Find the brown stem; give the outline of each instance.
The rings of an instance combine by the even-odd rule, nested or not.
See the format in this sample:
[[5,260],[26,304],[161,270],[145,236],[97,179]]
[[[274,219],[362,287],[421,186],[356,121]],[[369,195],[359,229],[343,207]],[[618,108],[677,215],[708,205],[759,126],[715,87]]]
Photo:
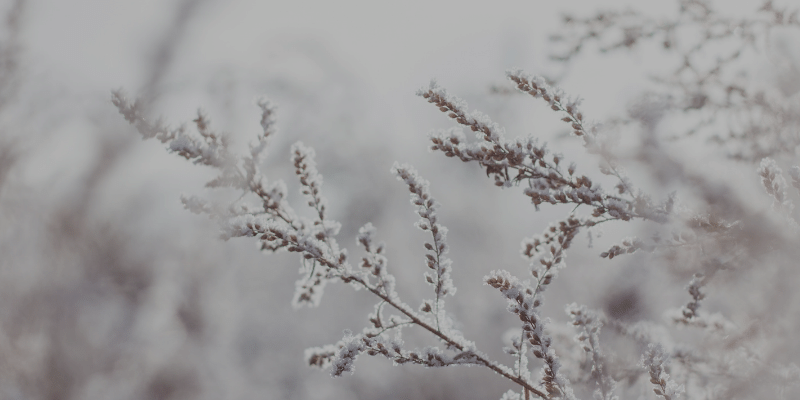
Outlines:
[[[345,283],[356,282],[406,316],[415,324],[434,334],[451,347],[455,348],[461,351],[465,350],[463,346],[437,329],[431,326],[420,319],[409,309],[398,303],[388,296],[362,279],[358,277],[338,275]],[[515,376],[506,372],[490,360],[478,354],[474,354],[475,359],[482,365],[492,370],[502,376],[521,386],[527,391],[529,391],[544,399],[549,398],[546,394],[536,389],[528,382],[520,377]],[[342,266],[320,257],[315,257],[324,265],[337,266],[340,271]]]

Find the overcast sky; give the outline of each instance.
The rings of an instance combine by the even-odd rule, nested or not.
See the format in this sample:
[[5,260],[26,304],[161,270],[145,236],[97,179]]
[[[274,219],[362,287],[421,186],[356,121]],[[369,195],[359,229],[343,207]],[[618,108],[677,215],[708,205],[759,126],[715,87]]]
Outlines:
[[[619,8],[625,1],[560,0],[435,1],[301,0],[295,1],[201,0],[175,40],[173,56],[160,84],[166,102],[159,110],[171,122],[188,120],[197,106],[212,111],[212,120],[233,131],[256,128],[251,101],[257,94],[284,100],[282,117],[288,116],[292,108],[315,102],[320,112],[339,113],[362,106],[359,129],[373,131],[411,162],[420,152],[419,141],[430,128],[448,126],[449,120],[430,113],[430,107],[413,93],[434,77],[453,92],[473,102],[487,98],[489,85],[505,83],[504,70],[518,66],[534,73],[563,76],[562,84],[568,93],[584,97],[584,112],[598,120],[623,111],[625,106],[641,89],[654,62],[652,52],[638,50],[605,58],[590,51],[567,67],[547,61],[552,48],[546,37],[557,30],[562,11],[586,15],[598,9]],[[115,113],[108,100],[111,89],[123,88],[137,95],[146,83],[160,42],[176,29],[177,10],[187,1],[139,0],[44,0],[29,2],[23,25],[26,71],[36,91],[44,93],[69,114]],[[636,8],[657,16],[676,12],[676,3],[650,0],[635,2]],[[281,97],[280,85],[321,89],[291,104]],[[729,12],[753,9],[753,1],[726,1]],[[59,125],[59,135],[86,130],[82,122]],[[216,110],[214,102],[225,96],[231,112],[227,117]],[[527,130],[513,134],[541,134]],[[358,100],[360,105],[346,103]]]

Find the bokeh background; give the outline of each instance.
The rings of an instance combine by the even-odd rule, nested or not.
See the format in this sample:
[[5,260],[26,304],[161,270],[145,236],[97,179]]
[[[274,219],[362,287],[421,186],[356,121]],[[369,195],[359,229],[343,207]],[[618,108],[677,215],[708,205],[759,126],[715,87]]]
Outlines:
[[[448,227],[457,295],[447,303],[465,333],[493,357],[510,363],[501,352],[505,332],[516,324],[499,295],[481,283],[486,272],[500,267],[523,275],[527,265],[519,256],[520,241],[568,214],[570,208],[548,207],[537,213],[518,189],[497,190],[477,167],[427,152],[426,133],[452,123],[414,92],[433,78],[506,127],[510,136],[534,134],[590,171],[596,166],[553,114],[532,99],[495,90],[508,85],[503,71],[517,66],[559,81],[566,91],[584,97],[584,112],[596,121],[622,114],[649,83],[648,75],[662,67],[659,53],[642,50],[610,57],[588,52],[568,65],[549,61],[553,49],[547,37],[559,29],[559,14],[630,5],[654,15],[676,12],[676,4],[660,1],[423,1],[381,2],[377,1],[53,0],[2,0],[0,66],[0,399],[434,399],[497,398],[512,385],[480,368],[425,369],[413,366],[393,367],[384,359],[360,358],[354,375],[332,380],[327,373],[305,366],[303,349],[338,342],[344,329],[360,331],[375,300],[344,285],[330,285],[319,308],[293,310],[290,304],[300,261],[291,254],[265,255],[249,240],[218,241],[215,223],[181,209],[180,193],[210,195],[203,186],[214,172],[168,154],[159,142],[143,142],[109,102],[112,89],[148,99],[152,112],[174,126],[190,122],[199,107],[208,112],[214,130],[229,132],[241,147],[259,133],[258,95],[278,103],[278,130],[263,168],[269,179],[284,179],[296,195],[288,147],[298,140],[316,148],[332,216],[343,223],[340,242],[355,254],[355,232],[369,220],[378,228],[378,238],[387,242],[390,271],[398,277],[398,291],[413,305],[429,293],[423,281],[422,234],[411,226],[416,219],[405,188],[389,172],[393,161],[410,162],[432,183],[432,192],[442,204],[440,221]],[[548,293],[547,313],[558,324],[565,325],[564,305],[577,300],[621,319],[659,319],[666,308],[683,304],[687,298],[679,281],[675,290],[658,290],[659,272],[644,268],[638,256],[611,262],[596,256],[630,228],[610,226],[590,250],[584,237],[577,241],[569,265]],[[722,170],[752,174],[739,189],[761,193],[751,165],[729,164],[719,155]],[[770,82],[777,64],[767,57],[753,68],[756,75]],[[734,12],[751,10],[752,1],[725,2]],[[800,59],[796,46],[781,53],[795,62]],[[409,342],[436,344],[409,331]]]

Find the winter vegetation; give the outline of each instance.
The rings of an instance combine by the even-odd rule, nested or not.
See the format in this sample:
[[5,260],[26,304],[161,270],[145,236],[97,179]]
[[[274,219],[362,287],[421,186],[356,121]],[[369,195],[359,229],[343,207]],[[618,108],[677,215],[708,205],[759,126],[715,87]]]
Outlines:
[[[209,96],[212,112],[200,109],[183,123],[171,122],[168,69],[202,2],[180,1],[167,33],[159,41],[140,89],[133,95],[114,89],[110,100],[119,115],[96,117],[97,142],[91,161],[63,185],[47,180],[40,186],[29,182],[41,159],[30,155],[38,142],[6,133],[0,136],[0,216],[4,226],[0,321],[0,399],[410,398],[585,399],[792,399],[800,397],[800,347],[793,338],[800,329],[799,215],[793,203],[800,200],[800,51],[800,8],[768,0],[749,4],[743,14],[709,0],[675,0],[671,14],[627,7],[566,12],[549,38],[550,63],[544,72],[508,65],[503,81],[479,83],[480,90],[460,96],[435,79],[415,91],[425,121],[436,121],[412,166],[385,142],[362,134],[350,121],[337,125],[313,99],[344,91],[333,73],[306,86],[280,80],[257,86],[266,92],[248,108],[222,89]],[[42,127],[14,119],[41,106],[28,104],[19,31],[27,2],[18,0],[8,9],[0,57],[0,120],[7,130],[37,131]],[[645,77],[620,111],[597,116],[598,102],[569,81],[583,63],[614,58]],[[131,176],[119,172],[151,165],[163,186],[133,194]],[[347,97],[324,104],[346,103],[354,120],[371,120],[369,105]],[[155,162],[160,146],[172,156]],[[585,85],[587,93],[612,97]]]
[[[342,224],[329,214],[314,150],[299,142],[291,148],[291,162],[311,216],[302,216],[290,205],[285,181],[268,179],[261,171],[262,154],[275,130],[275,108],[266,100],[259,101],[262,132],[244,156],[233,155],[227,136],[212,131],[202,111],[194,121],[195,131],[150,121],[139,104],[114,91],[113,104],[145,138],[156,138],[187,161],[216,168],[219,174],[205,185],[242,193],[234,202],[219,203],[193,196],[182,198],[190,212],[207,215],[219,223],[223,239],[253,238],[265,252],[297,252],[302,263],[293,302],[295,307],[319,305],[328,282],[340,282],[372,294],[376,303],[361,333],[346,332],[339,343],[306,350],[308,365],[329,369],[334,378],[353,372],[360,355],[384,357],[395,365],[413,364],[426,367],[478,366],[506,378],[514,387],[502,399],[576,399],[588,396],[605,400],[640,396],[646,387],[663,399],[796,397],[800,369],[786,353],[798,354],[790,339],[797,328],[795,292],[784,276],[796,277],[795,255],[797,228],[789,188],[777,159],[791,163],[800,142],[798,98],[752,85],[738,69],[746,57],[758,57],[772,29],[800,27],[799,10],[780,8],[767,0],[749,19],[731,19],[705,1],[680,1],[677,19],[651,19],[633,10],[603,12],[586,17],[564,17],[564,32],[552,37],[567,49],[555,57],[568,63],[592,45],[604,52],[639,46],[658,45],[679,61],[669,75],[652,77],[659,86],[632,103],[628,118],[605,126],[582,112],[580,99],[548,83],[547,79],[515,68],[506,72],[511,87],[544,103],[570,127],[573,136],[598,163],[595,171],[580,172],[574,162],[534,136],[511,136],[497,123],[433,81],[416,93],[456,123],[455,127],[431,133],[429,150],[468,163],[476,163],[498,188],[521,191],[532,202],[531,212],[562,204],[571,207],[564,217],[522,243],[522,255],[529,265],[527,272],[513,273],[487,265],[483,282],[500,293],[518,325],[505,350],[513,362],[510,366],[482,352],[453,321],[471,316],[452,314],[445,308],[445,297],[456,295],[447,236],[429,183],[409,164],[395,164],[391,171],[408,189],[419,220],[414,226],[431,235],[424,242],[424,279],[432,288],[431,296],[410,303],[400,297],[385,254],[385,243],[376,243],[377,229],[369,222],[360,229],[356,239],[363,255],[348,251],[336,240]],[[606,223],[624,224],[641,221],[648,236],[627,237],[600,253],[594,264],[644,251],[641,263],[685,278],[686,302],[672,305],[665,321],[619,319],[585,305],[569,304],[564,308],[574,328],[574,343],[556,343],[552,334],[554,322],[542,310],[546,290],[568,264],[566,256],[578,234]],[[773,204],[771,213],[758,210],[710,172],[681,164],[661,143],[665,141],[702,141],[718,143],[729,157],[752,164]],[[649,177],[674,190],[666,196],[651,195],[624,172],[631,166],[653,170]],[[406,345],[400,332],[413,327],[429,332],[433,344],[421,348]],[[707,296],[719,298],[725,312],[704,310]],[[779,305],[759,298],[773,290],[784,291]],[[794,187],[800,190],[800,166],[790,167]],[[687,127],[671,126],[665,139],[665,120],[680,119]],[[766,282],[743,289],[738,285],[752,280],[759,274]],[[563,349],[569,345],[583,349],[583,355]],[[742,296],[751,299],[749,307],[740,305]],[[604,189],[602,183],[611,180],[614,189]],[[633,134],[614,138],[623,129]],[[469,140],[463,130],[477,134]]]

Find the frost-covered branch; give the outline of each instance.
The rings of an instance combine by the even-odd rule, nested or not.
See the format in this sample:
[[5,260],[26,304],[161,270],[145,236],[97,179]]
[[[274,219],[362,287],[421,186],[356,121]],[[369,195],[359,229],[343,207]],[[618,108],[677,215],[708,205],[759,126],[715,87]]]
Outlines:
[[[340,281],[368,291],[380,299],[369,319],[372,326],[360,334],[347,333],[341,342],[335,345],[309,349],[305,355],[310,366],[331,367],[334,377],[353,370],[354,360],[362,353],[385,356],[397,364],[415,364],[431,367],[462,365],[476,365],[485,367],[521,386],[526,392],[548,398],[525,377],[510,368],[491,360],[451,326],[444,310],[444,296],[455,294],[456,289],[450,276],[451,262],[447,257],[446,228],[439,223],[436,211],[438,204],[430,194],[427,182],[409,165],[395,165],[391,171],[410,188],[412,202],[421,218],[416,227],[431,232],[432,242],[425,243],[427,266],[435,273],[425,275],[428,283],[434,286],[435,300],[423,302],[422,315],[402,301],[395,290],[395,279],[388,271],[383,244],[373,244],[375,229],[370,223],[361,228],[355,241],[366,250],[358,270],[349,264],[346,249],[340,249],[336,238],[341,225],[327,217],[326,199],[322,194],[322,177],[316,167],[314,150],[298,142],[291,149],[291,160],[308,206],[314,210],[315,218],[311,220],[301,217],[287,204],[285,184],[281,181],[268,185],[259,168],[259,162],[268,138],[274,134],[274,107],[268,101],[260,101],[262,133],[247,156],[235,157],[228,149],[229,141],[209,130],[208,118],[200,112],[195,122],[201,141],[191,136],[184,128],[168,129],[162,123],[150,124],[136,103],[131,103],[119,92],[115,92],[112,100],[122,114],[146,138],[156,138],[169,145],[170,150],[189,160],[222,170],[222,174],[207,186],[214,188],[233,188],[242,190],[261,200],[260,208],[236,202],[225,208],[197,197],[183,197],[184,206],[192,212],[208,214],[220,221],[223,239],[251,236],[259,241],[263,250],[296,252],[301,255],[301,279],[297,281],[293,304],[297,307],[304,305],[315,306],[319,304],[326,284],[331,281]],[[386,333],[409,326],[417,326],[433,334],[447,348],[427,347],[421,350],[404,350],[401,341],[387,338]],[[392,316],[385,322],[381,312],[384,305],[400,313],[402,317]],[[433,313],[433,321],[426,318],[427,313]]]
[[[260,169],[269,141],[276,134],[275,105],[265,100],[258,101],[261,129],[244,155],[232,151],[231,136],[213,131],[209,118],[200,110],[190,126],[171,127],[146,117],[143,105],[114,91],[111,102],[145,139],[158,139],[168,151],[216,172],[207,188],[235,191],[234,202],[217,202],[195,195],[180,198],[188,211],[209,216],[219,224],[222,239],[251,238],[265,251],[299,253],[301,266],[292,303],[295,307],[320,305],[326,284],[340,282],[368,293],[375,303],[361,332],[346,331],[339,343],[306,350],[308,365],[328,369],[336,378],[354,370],[356,359],[363,354],[382,357],[397,365],[417,365],[425,367],[478,366],[495,372],[515,386],[501,398],[508,400],[529,400],[531,395],[546,399],[574,399],[593,392],[596,399],[611,400],[641,391],[643,383],[636,378],[647,372],[656,394],[669,400],[697,391],[695,398],[714,398],[715,393],[730,393],[737,379],[770,371],[769,376],[795,377],[796,371],[766,358],[765,330],[784,328],[760,319],[771,317],[760,308],[750,320],[742,301],[723,315],[706,299],[713,276],[725,274],[725,283],[787,276],[777,254],[794,254],[797,233],[755,213],[720,179],[693,172],[654,145],[661,109],[689,114],[705,111],[703,128],[714,127],[723,111],[756,110],[781,133],[767,137],[764,148],[753,148],[749,154],[781,155],[777,148],[800,142],[784,135],[798,114],[791,102],[745,90],[721,72],[740,58],[739,52],[720,57],[712,70],[703,70],[694,63],[706,44],[689,50],[678,75],[658,81],[682,95],[631,106],[630,117],[642,123],[642,151],[630,159],[618,154],[602,130],[582,113],[580,101],[540,77],[515,69],[506,74],[517,90],[543,102],[563,120],[599,165],[595,172],[610,176],[616,187],[605,191],[591,173],[580,174],[575,165],[535,136],[508,138],[504,127],[434,82],[417,93],[457,123],[456,127],[430,134],[430,150],[476,164],[501,189],[519,185],[538,211],[545,203],[569,205],[570,212],[538,235],[522,240],[522,256],[528,261],[531,280],[521,280],[505,270],[494,270],[484,277],[484,283],[500,292],[518,323],[504,351],[515,359],[510,367],[493,360],[457,329],[445,307],[445,298],[456,294],[445,226],[440,222],[439,206],[426,182],[411,165],[395,163],[390,172],[407,187],[418,219],[415,226],[431,235],[423,242],[425,262],[420,269],[434,294],[410,303],[400,298],[395,277],[389,272],[386,245],[377,241],[377,230],[370,222],[359,228],[355,244],[364,251],[354,256],[337,241],[342,224],[331,215],[313,149],[298,141],[291,147],[289,159],[306,208],[297,213],[289,204],[287,186],[282,180],[268,181]],[[707,43],[732,36],[721,25],[725,20],[704,0],[682,0],[680,22],[647,19],[634,12],[607,13],[592,20],[569,20],[567,25],[588,27],[594,33],[580,39],[571,51],[578,52],[586,43],[615,30],[623,32],[622,41],[612,42],[606,50],[632,46],[646,39],[660,37],[671,46],[677,46],[673,34],[680,24],[707,24]],[[566,306],[572,328],[544,316],[544,294],[567,264],[567,252],[586,268],[606,268],[608,263],[630,261],[630,278],[575,282],[594,289],[609,281],[630,288],[590,294],[601,306]],[[662,272],[686,283],[690,301],[673,305],[662,325],[638,314],[653,305],[645,298],[653,288],[637,281],[660,267],[658,287],[670,286]],[[751,184],[760,181],[779,212],[792,217],[792,195],[777,163],[787,160],[763,157],[759,168],[751,168]],[[658,202],[627,178],[622,161],[665,169],[653,186],[674,186],[700,195],[677,205],[675,191]],[[630,222],[642,223],[646,228],[613,237],[599,257],[590,262],[571,254],[581,232],[592,234],[613,220],[616,229],[640,229]],[[758,27],[798,25],[795,15],[766,1],[761,11],[777,20],[773,23],[741,23],[739,34],[750,35]],[[423,331],[432,342],[413,349],[400,339],[403,328]],[[693,343],[690,335],[670,335],[676,327],[700,328],[710,333]],[[790,168],[791,185],[800,192],[800,167]],[[728,142],[750,141],[763,131],[753,130]],[[530,377],[529,360],[542,367],[540,376]],[[707,92],[725,87],[726,101]],[[781,315],[797,311],[782,303]],[[464,137],[465,128],[476,133],[475,139]],[[714,285],[713,297],[726,295]],[[677,361],[671,371],[668,366],[670,355]],[[635,260],[617,257],[637,253]],[[623,26],[625,21],[638,21],[642,24]]]
[[647,351],[643,354],[640,366],[649,372],[651,383],[656,386],[653,390],[655,394],[661,396],[666,400],[676,400],[680,398],[684,391],[684,386],[676,383],[665,370],[669,363],[669,358],[660,344],[649,344]]
[[436,320],[437,329],[441,329],[442,323],[447,320],[444,311],[444,296],[453,295],[457,292],[450,276],[452,261],[444,255],[449,251],[446,241],[447,228],[438,223],[436,211],[438,204],[429,191],[429,183],[418,175],[415,169],[407,164],[401,165],[395,164],[392,169],[397,178],[407,183],[411,196],[411,201],[417,208],[417,212],[421,219],[415,224],[421,231],[430,231],[433,241],[424,243],[424,247],[429,252],[426,256],[426,266],[434,271],[433,275],[426,272],[424,276],[427,282],[434,287],[435,299],[432,307],[428,301],[423,304],[422,311],[433,313]]
[[[762,57],[772,49],[773,31],[800,29],[800,10],[796,7],[781,7],[771,0],[758,1],[746,16],[733,16],[725,9],[705,0],[678,0],[675,16],[650,16],[632,9],[601,11],[585,18],[566,14],[559,34],[550,37],[562,50],[552,58],[569,63],[592,42],[602,54],[617,50],[629,50],[649,44],[660,48],[670,56],[665,63],[670,69],[669,73],[649,76],[659,86],[658,93],[669,99],[663,111],[679,116],[689,123],[685,128],[671,136],[675,139],[703,134],[726,149],[734,159],[756,161],[771,155],[791,154],[800,141],[797,131],[800,125],[796,116],[800,107],[797,99],[753,85],[741,74],[750,58]],[[730,121],[720,134],[720,121]]]
[[633,186],[616,159],[599,138],[596,127],[588,126],[578,108],[578,99],[567,99],[561,90],[549,87],[542,78],[527,74],[520,70],[508,71],[508,78],[516,83],[518,90],[549,102],[552,109],[566,113],[564,120],[572,124],[575,135],[583,138],[584,144],[590,153],[600,154],[603,159],[602,173],[618,177],[617,194],[607,192],[585,175],[577,175],[574,163],[562,169],[563,155],[552,153],[534,137],[528,137],[509,140],[505,138],[505,129],[480,112],[469,112],[465,101],[451,94],[434,81],[426,88],[420,89],[417,94],[436,106],[458,123],[476,132],[478,142],[468,142],[460,129],[454,128],[437,132],[431,135],[431,150],[443,152],[447,157],[457,157],[465,162],[477,162],[484,168],[488,176],[493,176],[496,186],[507,187],[524,181],[528,185],[524,191],[538,210],[541,203],[585,205],[593,207],[593,216],[598,219],[616,219],[627,221],[634,217],[661,222],[667,219],[669,212],[654,207],[639,193],[634,194]]
[[616,383],[607,370],[606,366],[605,357],[600,348],[600,331],[603,325],[600,317],[594,312],[583,306],[573,303],[567,306],[566,311],[572,320],[572,324],[578,328],[580,333],[574,339],[582,345],[583,349],[591,358],[592,365],[591,374],[598,387],[594,396],[597,399],[608,400],[615,400],[619,398],[613,394]]
[[559,372],[561,365],[559,360],[551,346],[552,339],[544,330],[546,322],[539,314],[539,307],[542,302],[542,295],[535,292],[527,282],[523,282],[512,276],[508,271],[497,270],[492,272],[484,278],[486,284],[500,291],[507,300],[509,312],[517,315],[522,323],[523,336],[528,342],[535,357],[541,359],[544,363],[542,370],[542,384],[550,397],[562,397],[566,399],[575,399],[568,380]]

